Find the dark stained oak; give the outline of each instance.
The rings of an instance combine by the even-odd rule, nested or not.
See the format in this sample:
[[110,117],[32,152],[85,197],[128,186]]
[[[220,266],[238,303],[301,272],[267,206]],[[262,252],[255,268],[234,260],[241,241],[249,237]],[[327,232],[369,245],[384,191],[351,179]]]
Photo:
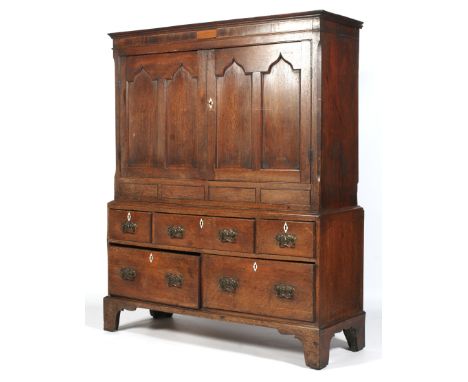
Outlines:
[[202,110],[202,100],[205,95],[204,79],[206,70],[204,56],[192,51],[185,53],[132,56],[126,61],[126,76],[119,82],[126,84],[127,90],[123,100],[126,105],[127,121],[128,127],[122,131],[123,155],[122,167],[123,173],[130,177],[140,177],[199,178],[203,175],[200,166],[205,148],[206,130],[205,116]]
[[152,215],[149,213],[133,211],[134,210],[120,210],[110,209],[108,212],[108,238],[112,240],[124,240],[138,242],[151,242],[151,223]]
[[204,23],[126,32],[112,33],[115,70],[116,138],[115,199],[108,204],[108,295],[104,299],[104,330],[117,331],[121,311],[145,307],[155,319],[169,318],[175,313],[275,328],[281,333],[295,336],[303,344],[305,365],[319,370],[328,364],[331,337],[343,330],[350,351],[359,351],[365,347],[365,313],[363,309],[363,236],[364,210],[357,205],[358,163],[358,77],[360,21],[323,11],[299,13]]
[[239,64],[233,60],[230,66],[224,71],[223,75],[217,78],[217,112],[216,135],[217,139],[216,152],[216,168],[239,168],[252,169],[253,165],[253,148],[251,112],[252,104],[252,81],[251,74],[247,75]]
[[219,250],[243,252],[254,253],[254,224],[254,220],[248,219],[239,219],[215,217],[209,217],[205,219],[203,231],[204,233],[203,247],[211,249]]
[[310,202],[310,191],[306,190],[276,189],[269,189],[265,188],[260,190],[260,202],[265,203],[279,205],[287,205],[291,204],[308,205]]
[[[224,49],[217,50],[214,55],[214,65],[208,66],[208,79],[212,77],[216,85],[216,96],[213,107],[217,116],[215,128],[209,124],[209,129],[215,130],[216,142],[214,149],[216,154],[215,179],[220,180],[224,179],[250,181],[283,181],[296,183],[309,179],[309,146],[307,140],[301,140],[301,134],[306,135],[306,123],[310,102],[304,102],[304,111],[300,113],[301,100],[309,97],[307,87],[310,82],[310,75],[304,65],[303,55],[310,54],[310,50],[303,51],[300,43],[291,43]],[[305,89],[301,88],[300,77],[305,79]]]
[[[361,350],[364,346],[364,331],[355,329],[364,328],[365,318],[365,313],[358,314],[338,323],[319,329],[314,325],[303,322],[239,313],[213,309],[191,309],[117,297],[106,296],[104,300],[104,329],[108,331],[118,331],[120,312],[124,310],[133,311],[139,308],[144,308],[163,312],[183,314],[210,319],[275,328],[282,334],[293,335],[303,344],[305,364],[314,369],[321,369],[327,366],[329,359],[330,342],[334,334],[341,331],[345,332],[352,342],[348,344],[350,352]],[[360,344],[356,347],[352,347],[355,343]]]
[[[204,216],[176,214],[165,214],[157,213],[153,215],[153,242],[159,244],[175,245],[182,247],[201,247],[202,245],[200,221]],[[179,233],[171,235],[169,231],[171,228],[179,230]]]
[[[316,244],[315,237],[315,223],[295,222],[284,220],[262,220],[257,221],[256,249],[257,253],[267,253],[303,257],[314,257]],[[287,240],[288,236],[291,238],[289,244]],[[282,240],[287,242],[282,242]]]
[[[122,296],[163,303],[195,308],[199,306],[199,296],[198,292],[199,282],[199,257],[191,255],[168,253],[114,246],[109,246],[109,294],[117,296]],[[125,270],[129,271],[126,275]]]
[[[229,216],[243,218],[285,219],[296,221],[316,221],[320,215],[299,210],[289,209],[283,210],[278,207],[274,209],[254,209],[248,204],[242,208],[235,206],[228,208],[221,204],[209,203],[196,203],[194,200],[182,205],[173,201],[150,202],[142,201],[131,200],[115,200],[108,203],[108,208],[113,209],[168,213],[181,213],[190,215],[209,216],[218,216],[222,217]],[[360,208],[354,205],[354,207],[344,208],[338,211],[346,211]]]
[[270,67],[268,73],[263,74],[262,79],[263,108],[262,151],[261,169],[267,169],[271,168],[280,169],[294,169],[298,170],[300,167],[300,115],[299,111],[300,99],[299,95],[300,83],[300,73],[293,69],[292,65],[281,56]]
[[201,186],[191,186],[187,185],[183,186],[179,185],[160,185],[160,199],[172,199],[195,200],[203,200],[205,193],[205,188]]
[[152,165],[153,153],[151,142],[158,140],[157,133],[155,128],[157,115],[157,104],[158,84],[157,80],[153,82],[149,73],[142,68],[140,71],[128,85],[128,128],[129,132],[128,143],[128,166],[135,166],[148,167]]
[[363,238],[364,212],[361,208],[337,214],[332,214],[321,216],[317,229],[319,233],[318,254],[317,260],[320,270],[317,275],[318,318],[322,322],[331,322],[347,318],[349,316],[363,311]]
[[197,161],[196,116],[196,110],[197,102],[193,102],[197,95],[197,82],[185,68],[182,64],[174,75],[172,79],[167,81],[166,90],[166,126],[167,130],[166,135],[166,150],[167,166],[193,167],[197,168]]
[[238,188],[230,187],[209,187],[209,200],[223,201],[227,199],[238,202],[255,202],[256,198],[256,188],[246,188],[236,187]]
[[[180,247],[195,248],[203,248],[239,252],[254,252],[254,221],[251,219],[242,219],[187,215],[171,214],[154,214],[154,237],[153,241],[158,244],[175,245]],[[179,228],[180,233],[171,235],[170,229]],[[231,232],[221,232],[226,230]]]
[[322,131],[321,140],[322,148],[320,161],[322,166],[320,176],[321,198],[320,203],[323,208],[337,208],[357,204],[358,164],[358,49],[359,45],[358,30],[340,31],[337,33],[322,32],[321,36],[322,46],[322,77],[322,92],[321,103]]
[[[126,106],[128,128],[123,130],[123,178],[133,182],[136,177],[150,178],[199,179],[206,183],[227,180],[248,183],[277,181],[291,183],[310,183],[316,191],[309,194],[298,191],[278,191],[263,187],[254,199],[232,200],[236,202],[250,201],[255,204],[286,204],[304,206],[313,211],[357,205],[357,114],[358,29],[348,27],[332,28],[331,22],[324,20],[325,30],[320,33],[320,56],[316,61],[316,79],[311,74],[311,56],[315,59],[312,45],[307,41],[220,49],[197,54],[190,52],[129,56],[127,66],[128,102],[122,92],[122,104]],[[153,191],[154,186],[147,184],[139,187],[144,198],[150,202],[164,199],[187,200],[212,200],[209,193],[199,188],[189,192],[171,192],[170,184]],[[230,205],[231,199],[227,193],[224,198],[217,196],[216,201]],[[133,193],[125,188],[115,195],[130,198]],[[319,126],[310,130],[315,107]],[[316,83],[321,93],[312,97],[311,88]],[[188,181],[183,187],[190,188],[192,181]],[[211,98],[212,106],[207,106]]]
[[[310,287],[313,283],[313,265],[309,264],[266,260],[247,259],[232,257],[227,258],[213,255],[203,255],[202,261],[203,297],[203,307],[249,313],[268,316],[308,321],[314,321],[313,292]],[[223,282],[234,282],[233,286],[228,285],[223,287]]]
[[342,331],[345,333],[349,346],[349,350],[354,351],[362,350],[364,346],[364,331],[365,313],[362,313],[346,320],[319,330],[308,328],[291,329],[290,327],[284,328],[280,326],[277,330],[283,334],[293,334],[296,338],[302,342],[304,349],[304,356],[306,365],[315,369],[322,369],[328,365],[331,339],[335,333]]

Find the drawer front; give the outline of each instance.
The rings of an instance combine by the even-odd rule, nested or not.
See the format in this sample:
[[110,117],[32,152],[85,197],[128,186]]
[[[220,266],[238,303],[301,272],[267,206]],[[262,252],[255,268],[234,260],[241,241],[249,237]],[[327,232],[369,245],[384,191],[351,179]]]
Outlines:
[[226,218],[210,217],[205,219],[206,221],[203,232],[204,244],[204,248],[229,251],[242,252],[248,252],[253,253],[254,249],[254,220],[231,218]]
[[154,243],[169,245],[193,248],[213,249],[240,252],[254,252],[254,220],[231,218],[223,218],[200,216],[172,214],[156,213],[154,217],[154,233],[153,238]]
[[309,258],[314,257],[315,239],[315,223],[311,222],[292,222],[276,220],[257,220],[257,226],[256,243],[257,253],[274,254],[289,256],[307,257]]
[[204,225],[205,224],[200,224],[200,219],[205,219],[204,217],[191,215],[168,214],[160,213],[156,213],[154,216],[153,243],[185,247],[203,248],[203,238],[201,237]]
[[151,242],[151,213],[131,211],[108,209],[108,237],[109,239],[129,241],[146,242]]
[[199,304],[199,257],[197,256],[127,248],[123,247],[110,246],[108,253],[109,259],[108,263],[109,281],[109,294],[119,296],[192,308],[198,308]]
[[267,316],[310,321],[314,321],[314,275],[313,264],[266,260],[248,259],[233,257],[210,255],[203,255],[202,264],[203,292],[203,307],[210,308],[235,311]]

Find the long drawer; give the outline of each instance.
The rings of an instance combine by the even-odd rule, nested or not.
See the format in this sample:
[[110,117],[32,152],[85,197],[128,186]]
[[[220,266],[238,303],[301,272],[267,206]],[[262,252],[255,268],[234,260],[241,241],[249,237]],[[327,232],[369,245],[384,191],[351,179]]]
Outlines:
[[203,307],[249,313],[274,317],[294,319],[308,321],[314,321],[314,264],[278,261],[247,259],[243,258],[211,255],[203,255],[202,259],[203,299]]
[[199,308],[199,256],[137,249],[109,245],[108,256],[109,295],[113,295],[193,308]]
[[248,252],[252,253],[254,250],[254,219],[249,219],[227,218],[174,214],[155,213],[153,220],[153,242],[159,244],[195,248],[211,249],[238,252]]

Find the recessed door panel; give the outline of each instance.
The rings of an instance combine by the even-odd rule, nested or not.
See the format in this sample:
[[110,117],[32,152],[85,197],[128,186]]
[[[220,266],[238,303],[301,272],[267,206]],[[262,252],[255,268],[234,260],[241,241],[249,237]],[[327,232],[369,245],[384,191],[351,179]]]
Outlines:
[[240,65],[233,61],[221,77],[218,77],[216,83],[217,87],[216,92],[218,102],[217,107],[216,135],[217,139],[216,154],[216,168],[252,168],[252,128],[251,119],[252,97],[252,80],[251,75],[246,74]]
[[262,156],[261,169],[282,169],[299,170],[300,166],[300,70],[294,70],[290,64],[285,61],[282,56],[278,61],[273,64],[269,72],[262,74],[262,109],[263,113],[262,118]]
[[157,114],[157,80],[153,81],[150,75],[142,68],[140,72],[135,76],[134,80],[128,84],[128,139],[128,166],[147,166],[151,165],[152,157],[152,142],[157,140],[155,125]]

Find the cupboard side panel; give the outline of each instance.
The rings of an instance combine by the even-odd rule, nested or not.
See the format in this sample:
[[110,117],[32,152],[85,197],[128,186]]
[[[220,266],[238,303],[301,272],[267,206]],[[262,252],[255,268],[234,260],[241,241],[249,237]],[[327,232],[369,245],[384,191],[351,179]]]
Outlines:
[[322,70],[321,149],[321,171],[320,175],[321,189],[321,209],[328,209],[357,205],[358,160],[358,29],[351,33],[321,33]]

